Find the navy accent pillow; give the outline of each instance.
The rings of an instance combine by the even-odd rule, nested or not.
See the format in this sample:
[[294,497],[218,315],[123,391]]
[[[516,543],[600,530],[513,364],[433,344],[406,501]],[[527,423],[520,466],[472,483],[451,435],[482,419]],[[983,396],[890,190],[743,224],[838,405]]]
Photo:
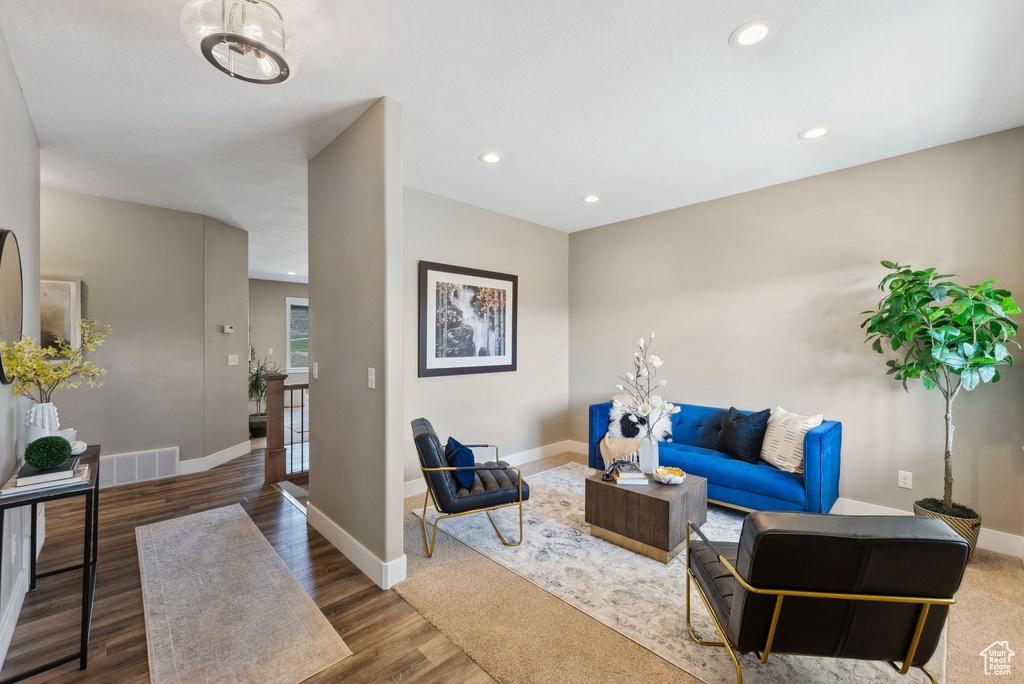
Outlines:
[[[450,436],[445,447],[445,456],[449,467],[470,467],[475,465],[475,458],[472,450],[466,447]],[[475,471],[469,470],[458,470],[453,472],[455,479],[461,487],[471,488],[474,482],[475,476]]]
[[716,449],[734,458],[753,464],[759,461],[766,430],[771,413],[771,408],[747,416],[731,406],[723,418],[722,428],[719,434]]

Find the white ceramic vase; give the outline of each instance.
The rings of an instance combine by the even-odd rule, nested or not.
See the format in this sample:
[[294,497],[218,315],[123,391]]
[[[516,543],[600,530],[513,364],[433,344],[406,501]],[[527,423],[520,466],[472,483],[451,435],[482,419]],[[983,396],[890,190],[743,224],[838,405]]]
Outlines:
[[648,436],[641,439],[639,454],[639,467],[644,473],[651,474],[659,465],[659,454],[657,441]]
[[45,403],[31,405],[26,413],[26,445],[44,436],[57,435],[59,430],[59,418],[56,406],[51,403]]

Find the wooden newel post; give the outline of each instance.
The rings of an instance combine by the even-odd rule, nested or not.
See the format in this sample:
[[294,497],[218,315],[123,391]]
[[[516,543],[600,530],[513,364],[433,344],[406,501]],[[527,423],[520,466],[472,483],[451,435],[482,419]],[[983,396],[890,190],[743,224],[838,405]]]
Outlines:
[[266,405],[267,413],[267,442],[265,452],[265,483],[272,483],[284,480],[286,474],[284,440],[284,381],[288,375],[280,373],[270,373],[266,375],[267,383]]

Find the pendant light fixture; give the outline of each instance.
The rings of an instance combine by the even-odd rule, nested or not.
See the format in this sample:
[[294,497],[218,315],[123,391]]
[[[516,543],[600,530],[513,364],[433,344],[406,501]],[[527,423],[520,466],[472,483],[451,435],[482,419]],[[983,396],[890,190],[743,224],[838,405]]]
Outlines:
[[191,47],[219,70],[233,78],[252,83],[274,84],[286,81],[296,73],[298,57],[292,36],[286,29],[282,13],[272,4],[263,0],[192,0],[184,8],[181,19],[182,30]]

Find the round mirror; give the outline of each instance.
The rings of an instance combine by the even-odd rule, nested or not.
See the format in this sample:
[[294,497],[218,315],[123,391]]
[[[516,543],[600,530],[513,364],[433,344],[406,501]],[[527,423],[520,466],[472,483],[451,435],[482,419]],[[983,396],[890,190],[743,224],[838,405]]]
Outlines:
[[[23,286],[20,253],[16,237],[12,231],[0,228],[0,339],[9,346],[21,340],[22,336],[23,310]],[[9,384],[13,378],[8,375],[0,356],[0,383]]]

